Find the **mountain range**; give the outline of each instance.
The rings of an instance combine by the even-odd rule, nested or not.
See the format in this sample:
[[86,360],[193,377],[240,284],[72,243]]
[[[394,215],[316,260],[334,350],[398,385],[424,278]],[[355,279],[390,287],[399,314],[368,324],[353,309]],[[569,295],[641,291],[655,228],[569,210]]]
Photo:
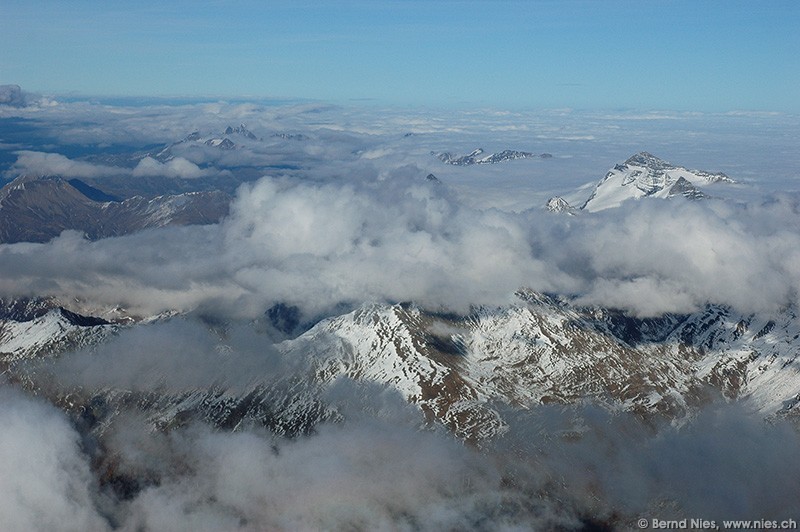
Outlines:
[[[440,431],[467,449],[487,450],[512,432],[519,413],[581,405],[635,421],[654,433],[666,426],[681,426],[711,404],[734,403],[763,421],[800,423],[800,320],[795,304],[771,312],[751,313],[710,301],[696,311],[643,317],[609,306],[581,304],[578,295],[546,293],[522,286],[502,304],[468,306],[459,311],[426,307],[419,302],[382,299],[340,302],[332,311],[310,318],[289,302],[270,303],[256,319],[220,318],[209,308],[171,309],[156,315],[133,314],[121,305],[41,294],[0,298],[0,372],[6,382],[52,404],[67,414],[91,460],[92,478],[118,501],[128,501],[169,480],[170,472],[182,463],[140,469],[114,449],[131,419],[143,421],[148,434],[166,435],[199,425],[221,433],[265,433],[279,441],[300,441],[325,427],[348,420],[354,402],[368,410],[375,395],[389,394],[417,414],[415,430]],[[112,180],[23,174],[0,189],[0,243],[47,242],[65,230],[81,231],[89,239],[101,239],[169,225],[215,224],[228,215],[232,189],[241,182],[233,173],[195,181],[157,176],[139,181],[128,174]],[[713,197],[709,190],[735,183],[725,174],[688,170],[641,151],[609,170],[577,208],[556,196],[545,207],[552,212],[585,217],[647,198],[696,201]],[[193,132],[182,140],[136,156],[167,162],[184,148],[231,153],[260,139],[242,125],[209,135]],[[442,162],[457,165],[479,165],[540,156],[508,150],[488,156],[479,149],[466,156],[438,155]],[[434,205],[447,181],[422,172],[412,190]],[[297,223],[307,210],[321,208],[298,197],[284,209],[289,223]],[[494,211],[488,238],[503,237],[511,224]],[[276,267],[263,276],[253,267],[256,282],[271,283],[284,272]],[[624,509],[619,515],[603,515],[591,523],[628,523]],[[197,188],[179,193],[141,194],[134,192],[163,190],[163,186]],[[269,209],[278,188],[261,190],[266,215]],[[306,138],[286,134],[275,142],[302,144]],[[138,434],[132,447],[161,445]],[[374,253],[380,242],[358,242],[352,245]],[[429,236],[421,222],[412,233],[421,242]],[[565,441],[582,438],[578,429],[557,435]],[[241,286],[247,286],[249,263],[243,258]],[[568,225],[586,218],[543,218]],[[572,488],[565,480],[565,489],[538,493],[543,499]],[[448,245],[459,237],[448,229],[441,237]],[[174,330],[183,331],[189,340],[171,341]],[[148,343],[150,337],[167,337],[162,346]],[[2,246],[10,255],[26,246]],[[281,224],[267,219],[265,231]],[[296,267],[307,259],[290,256]],[[487,245],[481,236],[474,245]]]
[[[288,359],[305,361],[304,369],[281,377],[255,381],[235,394],[218,388],[149,393],[135,401],[143,414],[162,423],[173,423],[181,416],[199,417],[215,424],[260,423],[282,433],[304,432],[322,420],[336,418],[335,406],[324,404],[323,393],[343,377],[389,388],[464,439],[480,441],[503,433],[504,421],[500,405],[570,404],[590,400],[611,409],[631,412],[644,419],[680,419],[717,397],[740,401],[766,418],[800,416],[800,362],[793,344],[800,335],[800,320],[794,307],[773,315],[742,314],[713,303],[692,314],[636,318],[611,309],[577,306],[563,298],[520,289],[516,304],[491,308],[478,308],[466,315],[433,313],[411,304],[368,304],[341,315],[324,319],[296,336],[275,344],[279,352]],[[180,317],[133,318],[115,309],[97,317],[78,313],[53,300],[5,300],[0,311],[0,354],[9,375],[15,375],[18,364],[88,346],[105,342],[122,331]],[[107,416],[122,412],[137,394],[119,389],[84,389],[85,401],[102,399]],[[282,324],[274,313],[264,317],[277,327]],[[43,385],[28,376],[30,387]]]
[[232,138],[242,142],[257,141],[261,140],[242,123],[237,127],[228,126],[220,133],[203,134],[197,129],[179,141],[173,142],[156,151],[148,152],[144,154],[140,154],[139,157],[149,156],[163,163],[175,158],[173,152],[176,146],[183,148],[193,145],[213,147],[222,150],[233,150],[237,148],[237,144]]

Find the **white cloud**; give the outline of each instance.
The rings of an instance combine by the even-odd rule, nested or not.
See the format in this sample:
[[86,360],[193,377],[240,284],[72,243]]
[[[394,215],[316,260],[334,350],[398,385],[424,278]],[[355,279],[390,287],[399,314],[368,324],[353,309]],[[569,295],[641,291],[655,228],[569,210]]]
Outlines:
[[[640,516],[668,519],[690,514],[707,519],[787,519],[800,511],[795,495],[800,487],[800,470],[793,458],[800,450],[800,438],[788,422],[762,423],[734,405],[712,405],[682,426],[646,426],[634,416],[588,407],[546,407],[504,413],[510,429],[502,437],[478,447],[464,444],[440,428],[422,428],[423,414],[393,394],[344,381],[326,398],[343,408],[343,422],[318,425],[312,434],[291,439],[277,438],[253,427],[227,434],[195,423],[165,432],[151,430],[149,424],[134,414],[117,417],[103,429],[103,457],[92,468],[79,446],[80,436],[57,409],[7,389],[0,390],[0,421],[5,429],[0,436],[0,525],[5,530],[110,530],[106,517],[120,530],[254,530],[367,528],[376,530],[509,529],[578,529],[584,520],[621,527]],[[102,494],[93,486],[112,467],[115,473],[148,480],[125,501],[107,491]]]
[[42,402],[29,399],[7,389],[0,389],[0,452],[0,529],[11,532],[60,530],[69,531],[101,531],[110,529],[105,520],[101,518],[95,505],[96,494],[92,490],[93,482],[87,458],[80,450],[80,437],[60,411]]
[[148,156],[143,158],[132,171],[133,177],[162,176],[185,179],[190,179],[212,175],[215,171],[208,169],[201,169],[195,164],[182,157],[176,157],[164,163],[162,163]]
[[591,215],[570,223],[573,229],[563,235],[559,246],[548,251],[555,265],[568,271],[580,281],[581,301],[606,306],[616,306],[646,315],[694,310],[708,302],[727,304],[745,311],[775,311],[788,304],[796,304],[800,281],[795,264],[800,237],[796,212],[799,199],[786,197],[781,201],[763,205],[736,206],[718,202],[668,202],[656,200],[638,202],[604,215]]
[[299,306],[309,316],[329,312],[339,304],[369,301],[414,301],[426,307],[466,311],[473,304],[506,304],[519,287],[579,296],[581,302],[621,308],[642,315],[691,311],[709,302],[731,305],[742,311],[772,311],[796,301],[800,292],[798,200],[791,195],[763,205],[731,206],[723,202],[639,201],[612,211],[565,218],[538,211],[515,214],[469,208],[451,196],[447,188],[401,172],[381,180],[348,180],[338,184],[296,184],[267,178],[241,188],[227,219],[215,226],[168,228],[90,243],[69,232],[46,245],[0,245],[1,291],[5,293],[51,294],[112,305],[122,304],[142,313],[200,308],[208,312],[256,317],[278,301]]
[[72,160],[61,154],[32,151],[19,151],[17,160],[6,173],[6,178],[13,178],[20,175],[31,174],[41,176],[54,176],[84,178],[100,178],[106,176],[125,175],[130,173],[129,169],[111,166],[94,164],[82,161]]

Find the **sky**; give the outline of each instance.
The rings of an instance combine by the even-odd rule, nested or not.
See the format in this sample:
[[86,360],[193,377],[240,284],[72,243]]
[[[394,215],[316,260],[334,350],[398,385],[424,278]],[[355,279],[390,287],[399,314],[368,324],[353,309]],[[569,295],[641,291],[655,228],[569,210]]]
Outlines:
[[93,0],[74,2],[4,0],[0,24],[0,84],[20,84],[25,90],[50,94],[125,96],[277,97],[337,101],[362,100],[415,105],[453,106],[486,105],[513,108],[608,108],[716,111],[745,110],[800,111],[795,89],[800,83],[800,4],[792,1],[632,1],[628,0],[432,1],[241,1],[109,2]]

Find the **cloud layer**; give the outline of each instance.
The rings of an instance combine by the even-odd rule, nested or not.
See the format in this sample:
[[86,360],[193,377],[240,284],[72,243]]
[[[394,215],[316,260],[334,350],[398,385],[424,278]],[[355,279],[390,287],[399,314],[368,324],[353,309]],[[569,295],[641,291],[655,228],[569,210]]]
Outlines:
[[164,163],[157,161],[151,157],[142,158],[131,173],[134,178],[152,176],[164,176],[174,178],[191,179],[215,174],[213,170],[200,168],[195,164],[181,157],[174,158]]
[[5,530],[184,530],[295,530],[299,529],[462,530],[577,529],[587,523],[626,529],[639,517],[666,519],[787,519],[797,516],[800,472],[794,458],[800,450],[800,439],[794,429],[781,422],[766,426],[733,406],[713,406],[682,427],[661,426],[657,431],[624,414],[611,415],[598,409],[541,407],[509,416],[509,433],[481,449],[466,446],[438,428],[419,429],[422,415],[397,397],[347,384],[336,391],[337,399],[360,407],[346,411],[344,423],[319,425],[313,435],[292,439],[275,438],[254,428],[226,434],[195,423],[166,433],[150,431],[142,420],[123,416],[107,427],[103,443],[117,471],[151,480],[125,501],[98,482],[103,470],[80,450],[81,438],[60,411],[7,389],[0,391],[0,419],[5,429],[0,437],[0,526]]
[[0,423],[4,429],[0,433],[0,529],[11,531],[43,531],[47,530],[84,531],[99,531],[107,529],[107,523],[99,514],[95,505],[97,496],[95,482],[91,474],[88,460],[80,448],[80,437],[60,411],[40,401],[32,400],[4,387],[0,391]]
[[16,161],[5,173],[5,178],[12,179],[20,175],[53,176],[68,178],[99,178],[115,176],[129,176],[133,178],[160,176],[183,179],[190,179],[215,175],[217,171],[213,169],[202,169],[195,164],[181,157],[175,157],[164,164],[150,157],[143,157],[133,169],[117,166],[106,165],[71,159],[58,153],[52,153],[32,151],[18,151]]
[[[574,217],[549,214],[539,209],[546,197],[596,179],[609,165],[645,148],[689,166],[778,177],[772,188],[792,190],[797,124],[791,117],[693,117],[684,113],[613,116],[558,110],[534,114],[473,110],[447,113],[362,111],[312,104],[278,108],[222,103],[124,108],[75,102],[46,109],[0,106],[1,117],[42,118],[42,131],[65,144],[125,145],[132,151],[182,138],[192,130],[218,131],[243,121],[266,141],[228,151],[186,142],[173,147],[173,159],[165,163],[145,156],[133,169],[95,163],[38,146],[17,153],[5,177],[27,172],[68,177],[141,179],[156,175],[201,181],[217,168],[234,173],[242,166],[261,178],[239,188],[228,218],[218,225],[163,228],[92,242],[69,230],[49,243],[0,245],[1,295],[53,295],[96,308],[121,306],[144,317],[173,309],[228,323],[225,332],[210,333],[207,322],[175,321],[136,326],[95,349],[78,351],[33,368],[65,388],[174,392],[221,387],[232,393],[299,369],[304,361],[281,358],[264,336],[229,322],[259,318],[277,302],[298,306],[305,319],[315,319],[367,301],[411,301],[435,309],[466,311],[473,305],[507,304],[520,286],[572,296],[587,304],[618,307],[639,315],[692,311],[709,301],[731,305],[742,311],[772,311],[797,301],[800,283],[800,196],[790,191],[761,197],[745,187],[733,190],[748,201],[638,201],[607,211]],[[632,417],[584,408],[504,412],[509,433],[479,449],[465,445],[437,427],[425,427],[422,414],[396,397],[344,381],[324,398],[344,412],[343,423],[318,425],[313,435],[289,440],[250,427],[226,434],[197,423],[162,433],[132,413],[116,417],[102,435],[102,447],[118,471],[148,479],[143,488],[124,501],[105,483],[94,434],[79,434],[64,413],[2,385],[0,397],[0,526],[3,530],[338,529],[398,530],[576,528],[586,521],[627,528],[631,517],[773,518],[797,516],[799,442],[795,430],[779,421],[768,427],[733,406],[713,407],[681,426],[645,427]],[[478,169],[440,165],[430,151],[468,152],[479,146],[489,150],[518,149],[557,154],[553,161],[523,162]],[[441,183],[424,179],[435,172]]]
[[129,306],[133,311],[148,314],[169,310],[200,310],[214,314],[255,318],[278,301],[298,306],[309,317],[330,312],[339,305],[369,301],[414,301],[424,306],[462,311],[474,304],[501,304],[511,301],[515,290],[522,287],[577,296],[581,302],[620,308],[641,315],[692,311],[708,302],[731,305],[742,311],[772,311],[796,302],[800,281],[800,221],[797,196],[785,193],[760,203],[746,204],[718,201],[700,202],[641,200],[611,211],[576,217],[556,216],[537,209],[518,214],[467,207],[444,186],[424,180],[415,167],[404,167],[389,175],[321,183],[298,183],[269,177],[241,187],[227,219],[217,226],[167,228],[89,243],[71,231],[47,244],[0,245],[1,292],[77,297],[100,304]]
[[32,151],[19,151],[17,155],[17,160],[6,173],[6,178],[12,179],[18,175],[57,176],[68,178],[100,178],[106,176],[124,175],[129,174],[129,170],[113,166],[94,164],[88,162],[73,160],[61,154]]

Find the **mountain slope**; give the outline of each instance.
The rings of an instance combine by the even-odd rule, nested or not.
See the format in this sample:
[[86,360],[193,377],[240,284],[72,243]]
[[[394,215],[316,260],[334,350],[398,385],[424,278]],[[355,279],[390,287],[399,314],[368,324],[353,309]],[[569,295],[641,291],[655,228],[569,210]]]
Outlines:
[[50,299],[21,299],[19,300],[0,300],[0,364],[4,365],[25,359],[32,359],[61,353],[65,351],[95,344],[102,341],[119,328],[102,318],[81,315],[59,306],[57,301]]
[[[590,401],[647,418],[681,419],[717,396],[739,401],[763,416],[797,416],[800,390],[800,354],[793,346],[800,336],[800,321],[791,307],[774,316],[744,315],[714,304],[694,314],[638,319],[610,309],[575,307],[566,299],[520,290],[518,304],[495,308],[479,308],[464,316],[428,312],[409,304],[370,304],[343,315],[325,319],[295,339],[283,341],[275,346],[294,369],[284,373],[266,373],[242,389],[199,387],[195,389],[139,391],[111,389],[71,392],[71,405],[101,400],[103,407],[95,417],[113,416],[134,407],[160,427],[198,417],[217,426],[233,427],[245,422],[263,425],[280,434],[304,433],[322,420],[338,417],[336,404],[323,398],[342,378],[395,390],[407,401],[418,406],[430,421],[441,422],[462,438],[479,441],[504,432],[503,408],[527,408],[539,404],[571,404]],[[76,324],[65,311],[54,308],[29,320],[7,317],[0,325],[0,347],[6,362],[60,352],[105,341],[115,329],[104,322]],[[220,354],[230,349],[220,337]]]
[[0,243],[31,242],[46,242],[67,229],[81,231],[91,239],[122,235],[147,228],[175,225],[202,224],[215,223],[227,214],[230,198],[227,194],[216,191],[159,196],[149,199],[137,196],[121,201],[97,201],[99,190],[90,187],[82,190],[73,183],[57,177],[40,178],[23,175],[0,189]]
[[542,403],[572,403],[591,399],[647,417],[658,414],[673,418],[684,416],[716,394],[742,401],[765,416],[793,414],[800,386],[800,365],[793,344],[800,335],[800,322],[792,308],[776,316],[739,315],[724,307],[708,305],[703,311],[684,316],[666,315],[660,318],[636,319],[608,309],[572,307],[568,301],[525,291],[519,293],[524,304],[492,309],[477,309],[471,316],[441,316],[403,305],[363,307],[353,313],[324,321],[299,338],[284,344],[289,352],[313,350],[324,363],[316,378],[321,382],[344,375],[357,380],[368,380],[389,386],[464,437],[480,439],[492,435],[503,425],[499,414],[490,406],[495,402],[524,406]]

